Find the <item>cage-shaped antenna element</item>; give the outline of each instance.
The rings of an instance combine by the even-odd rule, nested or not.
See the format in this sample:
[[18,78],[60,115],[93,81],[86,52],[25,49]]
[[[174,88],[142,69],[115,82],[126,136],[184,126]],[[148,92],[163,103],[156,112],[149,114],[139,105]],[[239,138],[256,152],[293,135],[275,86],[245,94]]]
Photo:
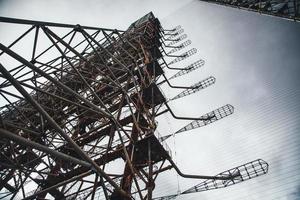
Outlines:
[[189,65],[178,72],[169,78],[169,80],[174,79],[174,78],[182,76],[191,72],[203,66],[204,66],[205,62],[205,61],[201,59]]
[[196,48],[192,48],[194,49],[191,49],[188,51],[180,55],[172,61],[169,63],[167,64],[170,65],[176,63],[185,59],[197,53],[197,49]]
[[166,45],[168,46],[173,45],[187,38],[187,34],[184,34],[175,39],[166,39],[166,41],[172,41],[168,44]]
[[206,114],[202,116],[201,115],[202,120],[196,120],[190,123],[184,127],[175,132],[175,134],[193,129],[208,125],[209,124],[221,119],[228,116],[229,115],[233,114],[234,110],[234,108],[232,105],[228,104],[226,105],[221,107]]
[[158,200],[167,200],[174,199],[179,196],[182,195],[192,193],[201,192],[209,190],[224,188],[229,186],[243,182],[257,177],[268,173],[268,167],[269,167],[268,163],[261,159],[258,159],[242,165],[225,171],[216,175],[216,177],[234,177],[227,180],[222,180],[210,179],[202,182],[188,189],[181,193],[166,196],[155,198],[153,199]]
[[215,83],[216,79],[212,76],[209,77],[191,86],[191,88],[185,90],[177,95],[171,99],[169,100],[173,100],[187,96],[197,92],[198,91],[199,91]]
[[185,41],[181,44],[177,46],[173,47],[173,49],[166,54],[171,54],[176,52],[182,49],[191,44],[191,40],[186,40],[188,41]]
[[167,40],[172,39],[177,36],[183,33],[184,31],[184,29],[180,28],[182,29],[178,29],[178,30],[171,33],[167,33],[163,35],[170,35],[167,39]]
[[227,187],[244,181],[252,179],[265,174],[268,172],[268,167],[269,167],[268,163],[261,159],[258,159],[242,165],[225,171],[215,176],[221,177],[228,176],[235,176],[235,178],[227,180],[208,180],[204,181],[197,185],[181,193],[181,194],[185,194],[210,190]]
[[[192,122],[175,132],[174,135],[179,134],[179,133],[194,129],[205,126],[216,121],[234,113],[234,108],[232,105],[228,104],[226,105],[221,107],[217,109],[203,115],[197,120],[192,121]],[[171,137],[174,134],[170,134],[160,138],[160,141],[163,141]]]

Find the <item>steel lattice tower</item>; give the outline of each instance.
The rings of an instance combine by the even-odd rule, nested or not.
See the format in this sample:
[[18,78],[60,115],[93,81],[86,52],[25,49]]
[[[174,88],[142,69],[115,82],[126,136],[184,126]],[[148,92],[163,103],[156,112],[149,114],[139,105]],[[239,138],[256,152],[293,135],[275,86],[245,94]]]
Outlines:
[[250,11],[257,12],[261,14],[269,15],[274,16],[299,22],[300,20],[300,1],[298,0],[199,0],[202,1],[217,4],[231,7]]
[[[268,164],[260,159],[223,172],[214,176],[188,175],[181,172],[172,160],[171,152],[165,142],[172,134],[160,136],[157,131],[157,117],[168,112],[176,119],[193,120],[174,134],[208,125],[233,113],[234,107],[228,104],[197,118],[175,116],[168,102],[197,92],[215,83],[215,77],[209,77],[189,87],[172,85],[169,80],[189,73],[204,65],[204,60],[199,60],[182,69],[169,66],[196,54],[196,48],[177,55],[173,54],[191,44],[190,40],[183,41],[187,37],[180,26],[170,30],[164,30],[153,14],[149,13],[135,22],[126,31],[93,27],[26,20],[1,17],[0,22],[27,27],[23,34],[8,46],[0,44],[0,68],[1,76],[0,96],[8,103],[0,109],[0,185],[1,199],[8,197],[12,199],[91,199],[100,198],[116,200],[121,199],[152,199],[152,191],[158,186],[154,182],[160,173],[173,168],[182,177],[207,180],[181,193],[158,198],[159,199],[171,199],[179,195],[225,187],[268,173]],[[163,94],[159,85],[167,83],[171,88],[184,89],[176,97],[168,99]],[[120,174],[112,173],[109,169],[112,162],[119,160],[124,171]],[[26,47],[28,56],[21,55],[18,51],[18,46],[26,38],[30,40],[30,46]],[[178,72],[168,79],[165,74],[165,70],[177,70]],[[173,61],[167,63],[165,57],[174,57]],[[49,45],[39,45],[47,39]]]

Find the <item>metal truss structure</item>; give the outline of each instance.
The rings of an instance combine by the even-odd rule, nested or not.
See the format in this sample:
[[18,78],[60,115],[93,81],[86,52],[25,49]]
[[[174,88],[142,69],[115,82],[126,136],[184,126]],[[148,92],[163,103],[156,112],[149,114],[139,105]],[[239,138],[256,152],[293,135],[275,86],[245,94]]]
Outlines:
[[[178,116],[174,114],[161,90],[160,85],[166,83],[172,88],[184,89],[174,100],[204,89],[215,82],[215,77],[210,77],[190,87],[172,85],[169,80],[189,73],[204,65],[204,61],[200,60],[183,68],[175,68],[169,66],[193,55],[197,52],[195,48],[178,55],[172,54],[190,45],[191,41],[182,41],[188,37],[179,26],[171,30],[164,30],[159,21],[153,14],[149,13],[135,22],[126,31],[93,27],[26,20],[0,17],[1,26],[19,26],[25,31],[9,45],[0,44],[0,89],[1,101],[7,101],[0,109],[0,199],[109,199],[113,200],[128,199],[152,199],[152,191],[159,186],[154,183],[158,175],[167,170],[174,169],[182,177],[207,180],[203,183],[183,193],[197,192],[234,184],[267,173],[268,164],[260,159],[214,176],[190,175],[182,173],[173,161],[170,150],[164,140],[171,136],[161,136],[156,132],[158,116],[169,113],[177,120],[192,120],[194,121],[173,134],[177,134],[212,123],[233,113],[233,106],[227,105],[206,114],[198,118]],[[167,78],[164,70],[178,70],[174,76]],[[166,64],[169,58],[174,60]]]
[[243,9],[256,12],[263,14],[279,17],[296,21],[300,22],[300,0],[199,0],[201,1],[218,4],[226,6],[235,7],[233,8]]

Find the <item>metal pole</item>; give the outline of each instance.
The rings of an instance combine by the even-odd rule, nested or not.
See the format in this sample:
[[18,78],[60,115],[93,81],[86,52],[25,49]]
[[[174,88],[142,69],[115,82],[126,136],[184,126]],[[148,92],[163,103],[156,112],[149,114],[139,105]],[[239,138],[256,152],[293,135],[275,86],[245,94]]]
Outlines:
[[[4,17],[0,17],[0,22],[8,23],[21,24],[35,25],[44,26],[62,27],[63,28],[75,28],[79,26],[77,25],[67,24],[59,23],[49,22],[39,21],[29,20],[14,18]],[[97,30],[112,31],[112,32],[117,31],[123,32],[125,31],[115,29],[101,28],[97,27],[85,26],[80,26],[85,29]]]
[[1,138],[7,138],[23,145],[31,147],[31,148],[39,150],[54,156],[59,158],[68,162],[70,161],[74,163],[78,164],[82,166],[90,168],[91,166],[91,164],[85,161],[83,161],[68,155],[54,150],[40,144],[24,138],[11,132],[4,129],[0,128],[0,132]]
[[220,176],[213,176],[197,175],[191,175],[182,173],[178,167],[176,165],[171,158],[168,158],[168,159],[170,163],[179,175],[185,178],[201,179],[205,179],[222,180],[231,180],[238,176],[239,175],[235,176],[228,176],[224,177]]
[[148,200],[152,200],[152,196],[153,184],[153,168],[152,164],[151,151],[151,143],[149,138],[148,143],[148,163],[149,171],[148,184],[147,188],[148,186]]
[[[167,109],[175,119],[184,120],[207,120],[207,118],[200,117],[200,118],[185,117],[180,117],[176,116],[172,110],[167,103],[168,102],[163,103],[166,105]],[[158,113],[161,114],[165,113],[165,112],[164,110],[162,113]]]
[[43,194],[51,190],[64,185],[71,182],[79,179],[91,174],[93,172],[89,171],[84,173],[83,173],[77,176],[75,176],[72,178],[59,183],[50,187],[40,191],[23,199],[24,200],[30,199],[34,199],[37,195]]

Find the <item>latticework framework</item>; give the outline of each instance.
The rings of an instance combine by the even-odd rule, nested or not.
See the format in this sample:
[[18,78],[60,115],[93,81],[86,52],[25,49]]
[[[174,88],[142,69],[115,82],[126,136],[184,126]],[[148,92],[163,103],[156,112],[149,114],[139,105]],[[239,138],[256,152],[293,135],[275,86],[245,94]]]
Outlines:
[[[0,190],[1,194],[0,198],[21,199],[141,199],[151,199],[157,176],[164,171],[174,168],[179,175],[188,178],[232,181],[241,179],[241,174],[218,176],[186,175],[181,172],[172,160],[170,149],[156,131],[157,125],[156,117],[169,111],[177,119],[196,120],[194,127],[199,127],[213,122],[233,113],[233,107],[229,105],[199,118],[178,117],[172,111],[159,86],[166,82],[173,88],[186,89],[177,98],[194,93],[214,83],[216,78],[210,77],[190,87],[172,86],[164,73],[164,69],[171,69],[163,57],[176,57],[170,64],[178,62],[191,56],[196,53],[196,48],[176,56],[170,54],[178,51],[192,43],[184,40],[188,35],[180,35],[183,31],[180,26],[168,31],[162,28],[158,20],[151,12],[135,22],[125,31],[93,27],[16,19],[0,17],[0,21],[6,24],[20,26],[27,28],[16,40],[9,45],[0,44],[0,94],[5,104],[0,110]],[[205,62],[201,60],[182,69],[177,68],[178,73],[171,78],[186,74],[202,66]],[[172,48],[168,55],[165,48]],[[174,46],[180,41],[184,41],[178,46]],[[187,126],[185,130],[192,129]]]
[[300,22],[300,1],[298,0],[200,0],[206,2],[218,4],[226,6],[235,7],[233,8],[243,9],[256,12],[263,14],[279,17],[296,21]]

